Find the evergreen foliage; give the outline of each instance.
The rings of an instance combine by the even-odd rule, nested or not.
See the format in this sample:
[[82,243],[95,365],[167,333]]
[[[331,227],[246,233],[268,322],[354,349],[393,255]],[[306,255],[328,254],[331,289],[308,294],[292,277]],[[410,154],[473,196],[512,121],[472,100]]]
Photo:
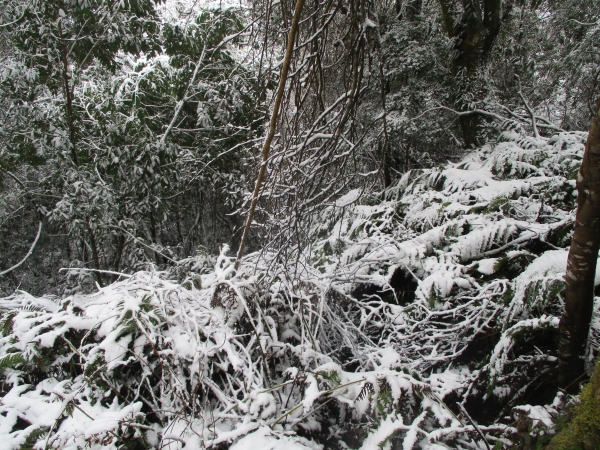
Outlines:
[[[184,449],[427,449],[536,448],[547,444],[557,428],[555,421],[575,400],[558,391],[557,354],[558,326],[564,303],[566,262],[575,223],[578,173],[599,84],[600,7],[597,0],[578,1],[464,0],[304,1],[294,42],[287,42],[295,1],[81,0],[0,0],[0,441],[5,448]],[[551,448],[592,448],[599,369],[575,410],[572,424],[558,435]],[[592,368],[600,345],[600,305],[596,298],[584,364]],[[245,256],[234,262],[228,250],[237,246],[252,201],[257,206]],[[278,84],[284,86],[268,158],[260,159]],[[282,60],[287,44],[292,51],[287,77],[281,74]],[[266,175],[252,198],[259,168]]]
[[[233,443],[232,449],[286,444],[295,448],[371,448],[400,445],[406,448],[471,448],[470,442],[483,442],[476,429],[454,405],[459,401],[470,410],[489,444],[518,444],[521,434],[512,417],[529,418],[528,436],[535,438],[553,431],[552,417],[561,403],[561,395],[554,399],[557,329],[567,251],[551,233],[572,220],[573,200],[558,196],[552,187],[569,183],[570,162],[582,157],[584,133],[564,133],[539,141],[508,133],[501,142],[475,151],[456,164],[409,174],[389,189],[367,197],[353,191],[329,207],[313,231],[313,255],[299,264],[306,269],[294,279],[288,266],[277,264],[277,255],[250,254],[236,273],[225,247],[211,269],[201,257],[187,261],[188,281],[180,285],[177,272],[139,272],[89,295],[37,298],[21,292],[2,300],[3,315],[1,347],[4,386],[2,419],[5,441],[16,448],[31,442],[63,448],[176,445],[176,447]],[[535,170],[519,178],[508,166],[519,160],[536,162]],[[416,278],[412,299],[399,303],[412,278]],[[597,311],[590,348],[598,344]]]

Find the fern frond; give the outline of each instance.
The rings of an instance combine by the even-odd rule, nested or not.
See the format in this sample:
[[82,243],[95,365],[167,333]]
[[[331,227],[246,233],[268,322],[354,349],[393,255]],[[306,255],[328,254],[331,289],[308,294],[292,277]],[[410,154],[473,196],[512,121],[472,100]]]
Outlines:
[[19,351],[14,353],[9,353],[1,357],[0,358],[0,372],[10,368],[14,368],[16,365],[25,363],[26,361],[22,354]]
[[37,442],[39,442],[42,437],[44,437],[48,430],[46,427],[40,426],[42,427],[37,428],[30,432],[22,444],[20,445],[19,450],[35,450]]
[[363,386],[359,392],[356,398],[357,401],[360,401],[366,398],[371,395],[375,392],[374,387],[372,383],[367,381],[368,382],[365,382]]

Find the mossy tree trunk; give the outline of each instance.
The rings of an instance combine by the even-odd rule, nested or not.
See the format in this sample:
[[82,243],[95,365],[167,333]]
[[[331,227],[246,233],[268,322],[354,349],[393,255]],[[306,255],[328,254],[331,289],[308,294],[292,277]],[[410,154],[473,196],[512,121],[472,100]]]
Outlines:
[[578,381],[584,372],[584,359],[593,307],[595,277],[598,253],[600,246],[600,98],[596,105],[596,114],[594,115],[577,181],[578,203],[573,238],[568,258],[566,280],[566,294],[565,307],[560,321],[559,354],[559,387],[571,393],[578,393]]
[[590,382],[583,390],[580,397],[580,403],[576,406],[572,412],[572,416],[569,422],[553,439],[547,449],[548,450],[582,449],[583,450],[596,450],[600,448],[600,360],[596,365],[594,373]]

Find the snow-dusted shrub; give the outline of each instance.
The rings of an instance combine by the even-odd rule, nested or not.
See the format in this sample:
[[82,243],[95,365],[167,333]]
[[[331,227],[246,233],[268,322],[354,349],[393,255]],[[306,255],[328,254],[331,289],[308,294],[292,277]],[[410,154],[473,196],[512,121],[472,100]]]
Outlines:
[[[378,304],[384,300],[394,323],[383,330],[382,341],[393,346],[406,364],[430,377],[437,371],[444,373],[454,367],[462,367],[470,372],[452,393],[468,404],[483,404],[480,420],[500,420],[541,386],[555,386],[556,344],[558,317],[562,309],[566,261],[574,217],[576,195],[574,173],[580,164],[585,133],[561,133],[549,139],[532,139],[517,133],[504,133],[500,143],[477,150],[458,163],[435,169],[412,171],[404,175],[398,184],[381,194],[381,202],[373,206],[357,204],[337,211],[338,222],[334,224],[336,247],[327,260],[318,263],[321,272],[331,275],[337,288],[347,293],[368,292],[363,304]],[[413,304],[396,306],[394,299],[406,298],[407,278],[395,277],[398,271],[410,274],[416,282]],[[590,357],[598,335],[596,320],[591,330]],[[538,397],[551,403],[551,387]],[[384,221],[387,231],[379,232],[376,225]]]
[[[0,301],[3,313],[0,363],[3,373],[3,396],[0,419],[4,448],[20,448],[26,444],[42,448],[131,448],[136,445],[157,448],[180,448],[217,447],[248,435],[234,448],[246,448],[242,443],[271,441],[302,448],[322,448],[310,437],[327,429],[343,433],[345,424],[333,425],[324,419],[333,415],[376,429],[367,441],[380,443],[401,436],[416,442],[420,427],[458,423],[423,381],[400,362],[399,354],[389,346],[369,349],[363,356],[362,369],[354,372],[345,371],[336,359],[326,355],[321,348],[330,351],[337,336],[355,348],[361,340],[351,336],[359,332],[351,320],[333,319],[334,311],[321,309],[321,318],[328,318],[326,326],[316,316],[318,288],[307,283],[291,292],[282,280],[267,287],[252,277],[231,277],[231,261],[221,254],[215,272],[201,276],[203,288],[186,288],[165,278],[166,274],[141,272],[92,294],[59,298],[36,298],[21,292]],[[320,344],[320,327],[346,326],[328,334],[332,342]],[[322,299],[343,301],[344,295],[321,292]]]
[[[32,444],[38,448],[228,448],[394,448],[482,448],[484,438],[489,444],[518,442],[518,430],[511,425],[514,417],[544,418],[559,406],[552,398],[556,329],[561,305],[569,228],[573,220],[573,196],[556,194],[573,183],[569,175],[583,148],[581,134],[562,134],[546,141],[505,136],[502,143],[475,151],[459,163],[444,168],[407,173],[393,188],[374,196],[352,191],[325,211],[312,232],[312,250],[285,265],[270,251],[247,256],[237,274],[225,249],[215,261],[206,255],[181,262],[171,273],[138,272],[92,294],[36,298],[22,292],[1,300],[0,368],[2,372],[1,438],[8,449]],[[600,328],[595,314],[590,342],[596,346]],[[531,401],[540,386],[549,386],[537,403]]]

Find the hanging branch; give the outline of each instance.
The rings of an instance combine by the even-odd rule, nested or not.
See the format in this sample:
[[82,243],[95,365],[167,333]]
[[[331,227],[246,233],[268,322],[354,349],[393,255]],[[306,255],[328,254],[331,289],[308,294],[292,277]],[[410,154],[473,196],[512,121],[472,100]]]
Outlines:
[[279,83],[269,127],[269,132],[265,140],[262,152],[262,161],[256,183],[241,242],[237,255],[234,268],[237,270],[243,256],[259,195],[265,175],[271,144],[274,137],[279,111],[282,101],[290,65],[301,12],[304,4],[304,0],[297,0],[291,27],[289,32],[286,51],[281,71]]
[[534,112],[529,105],[522,93],[522,89],[521,85],[520,78],[517,74],[515,74],[515,78],[516,78],[519,84],[519,89],[518,93],[520,97],[524,104],[525,108],[530,116],[533,133],[535,138],[538,139],[540,138],[536,124],[535,116]]
[[180,100],[176,106],[174,114],[165,132],[161,138],[160,143],[164,145],[169,134],[173,128],[178,119],[182,109],[184,105],[190,98],[189,92],[191,87],[195,85],[197,76],[202,65],[205,55],[205,47],[203,47],[201,54],[197,62],[192,76],[185,91],[183,96]]
[[5,169],[1,169],[22,187],[26,195],[36,208],[39,216],[39,220],[38,231],[34,241],[31,246],[28,252],[22,260],[10,268],[0,272],[0,276],[4,276],[17,268],[23,264],[31,255],[38,241],[41,234],[42,229],[43,219],[45,217],[46,213],[43,207],[39,205],[24,183],[15,175],[11,172]]
[[22,260],[13,266],[1,272],[0,271],[0,276],[6,275],[20,266],[26,261],[33,252],[34,249],[38,241],[41,234],[42,226],[42,221],[39,221],[38,231],[34,241],[30,248],[28,252]]

